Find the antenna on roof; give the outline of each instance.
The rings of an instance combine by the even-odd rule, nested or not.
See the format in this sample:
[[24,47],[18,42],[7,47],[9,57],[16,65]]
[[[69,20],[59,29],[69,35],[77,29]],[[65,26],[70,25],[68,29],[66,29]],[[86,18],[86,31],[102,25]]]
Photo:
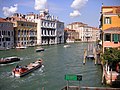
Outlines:
[[46,1],[45,8],[45,9],[49,9],[48,3]]
[[102,5],[103,7],[103,2]]

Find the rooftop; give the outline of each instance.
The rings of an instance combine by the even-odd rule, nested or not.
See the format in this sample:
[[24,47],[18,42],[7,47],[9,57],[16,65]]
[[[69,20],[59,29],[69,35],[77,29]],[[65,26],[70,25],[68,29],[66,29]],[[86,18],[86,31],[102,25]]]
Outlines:
[[106,29],[102,32],[107,33],[120,33],[120,27],[112,27],[110,28]]
[[7,22],[6,19],[2,18],[0,18],[0,22]]
[[[103,11],[105,14],[120,14],[120,6],[102,6],[102,9],[106,9]],[[107,9],[109,10],[106,10]]]

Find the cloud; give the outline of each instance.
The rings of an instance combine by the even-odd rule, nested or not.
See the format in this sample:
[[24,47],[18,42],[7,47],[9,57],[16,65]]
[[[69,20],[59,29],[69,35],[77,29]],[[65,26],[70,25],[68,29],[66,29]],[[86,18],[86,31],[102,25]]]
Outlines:
[[35,0],[35,7],[34,5],[35,10],[40,10],[38,11],[45,9],[47,2],[47,0]]
[[74,0],[71,5],[71,9],[72,7],[74,9],[73,13],[70,13],[70,16],[75,17],[82,15],[80,13],[80,9],[89,1],[87,0]]
[[16,14],[16,12],[18,9],[18,5],[16,4],[14,4],[14,6],[7,7],[3,7],[2,11],[3,9],[3,14],[7,17],[13,15],[15,12]]
[[73,13],[70,13],[70,17],[77,17],[81,15],[79,11],[78,10],[74,10]]

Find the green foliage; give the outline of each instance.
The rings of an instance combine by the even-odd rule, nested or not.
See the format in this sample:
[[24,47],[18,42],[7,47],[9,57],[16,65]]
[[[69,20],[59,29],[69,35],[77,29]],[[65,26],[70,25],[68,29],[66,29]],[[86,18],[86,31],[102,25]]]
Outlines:
[[102,56],[105,60],[108,60],[108,62],[115,62],[113,61],[118,62],[120,62],[120,50],[117,48],[109,48],[108,50],[107,48]]
[[114,62],[112,61],[120,62],[120,50],[117,48],[110,48],[106,49],[103,55],[103,58],[106,60],[108,60],[108,62]]

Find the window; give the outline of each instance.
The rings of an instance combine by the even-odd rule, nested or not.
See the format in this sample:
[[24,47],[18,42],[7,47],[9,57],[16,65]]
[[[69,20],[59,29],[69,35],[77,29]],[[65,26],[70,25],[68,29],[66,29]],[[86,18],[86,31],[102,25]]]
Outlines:
[[8,35],[10,36],[10,31],[8,31]]
[[42,36],[43,34],[43,28],[42,30]]
[[111,24],[111,17],[105,17],[104,20],[104,24]]
[[44,30],[44,34],[46,35],[46,30]]
[[118,42],[119,40],[119,35],[117,34],[113,34],[112,40],[115,42]]
[[118,39],[120,43],[120,34],[118,34]]
[[10,38],[6,38],[6,41],[10,41]]
[[105,34],[105,36],[104,39],[105,37],[104,41],[111,41],[111,34],[107,34],[109,33]]
[[43,20],[42,22],[42,27],[43,25]]

